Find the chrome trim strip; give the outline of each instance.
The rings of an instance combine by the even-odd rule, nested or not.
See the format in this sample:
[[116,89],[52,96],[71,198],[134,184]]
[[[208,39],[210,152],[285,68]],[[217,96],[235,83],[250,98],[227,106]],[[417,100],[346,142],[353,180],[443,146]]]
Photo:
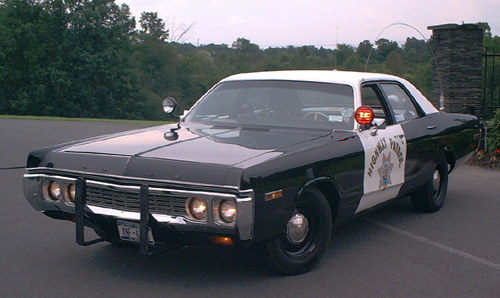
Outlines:
[[26,178],[39,178],[37,177],[44,178],[50,178],[55,179],[69,181],[75,182],[77,179],[63,176],[52,175],[42,174],[24,174],[23,176]]
[[[65,172],[74,174],[89,175],[119,179],[123,179],[135,181],[148,181],[158,183],[165,183],[177,185],[187,185],[191,187],[196,186],[212,188],[216,188],[229,189],[235,191],[239,191],[239,188],[235,186],[221,185],[217,185],[200,183],[196,183],[180,181],[169,180],[155,179],[148,179],[129,176],[116,175],[96,173],[80,171],[60,169],[55,168],[39,167],[34,168],[26,168],[27,171],[45,171],[43,170]],[[36,173],[32,175],[37,175]]]
[[237,212],[236,225],[238,229],[239,235],[241,240],[249,240],[253,239],[254,225],[254,207],[253,192],[251,196],[252,197],[237,199]]
[[[86,205],[92,212],[96,214],[108,216],[120,219],[139,221],[140,219],[140,213],[138,212],[123,211],[112,209],[100,207],[90,205]],[[185,218],[179,217],[174,217],[166,215],[158,214],[151,214],[158,222],[162,223],[177,224],[185,225],[188,223]]]
[[252,200],[252,198],[236,198],[236,200],[238,203],[241,202],[251,202]]
[[[183,195],[187,197],[192,196],[206,196],[222,198],[240,200],[234,195],[217,192],[197,191],[181,190],[177,189],[161,188],[156,188],[152,187],[148,189],[152,192],[157,192],[179,194]],[[95,185],[107,187],[116,189],[129,190],[139,191],[141,186],[137,186],[123,185],[103,182],[92,180],[86,180],[87,185]],[[55,175],[39,174],[24,174],[25,179],[54,179],[70,181],[76,181],[76,178],[71,178],[60,176]],[[247,198],[243,200],[250,200]]]
[[[235,199],[235,195],[232,195],[215,192],[193,191],[173,189],[163,188],[158,188],[150,187],[149,190],[151,192],[160,192],[165,193],[182,194],[187,197],[192,196],[208,196],[213,197],[230,198]],[[115,184],[95,181],[96,180],[86,180],[87,185],[97,185],[116,189],[131,190],[139,191],[141,186],[132,186]]]
[[120,189],[127,190],[134,190],[138,191],[140,190],[140,186],[139,186],[120,185],[108,183],[91,180],[85,180],[87,185],[94,185]]

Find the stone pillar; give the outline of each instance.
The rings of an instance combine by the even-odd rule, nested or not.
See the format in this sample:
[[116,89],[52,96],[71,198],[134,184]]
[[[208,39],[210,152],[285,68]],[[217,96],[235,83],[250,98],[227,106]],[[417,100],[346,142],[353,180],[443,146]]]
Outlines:
[[479,112],[482,89],[482,62],[484,30],[489,29],[488,23],[479,23],[477,24],[446,24],[427,27],[432,31],[431,45],[434,52],[432,88],[431,101],[437,108],[441,108],[440,99],[441,91],[444,96],[444,111],[449,112],[470,112],[474,110]]

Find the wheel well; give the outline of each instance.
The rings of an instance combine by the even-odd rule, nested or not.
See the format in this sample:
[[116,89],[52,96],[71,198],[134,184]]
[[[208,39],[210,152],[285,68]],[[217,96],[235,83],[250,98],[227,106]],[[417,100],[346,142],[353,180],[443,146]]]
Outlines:
[[455,154],[452,151],[446,150],[444,151],[444,155],[449,166],[448,168],[448,172],[450,172],[454,169],[456,162],[456,158]]
[[330,181],[320,181],[322,182],[315,183],[313,186],[315,187],[324,194],[327,199],[328,203],[329,203],[332,214],[332,222],[334,222],[335,221],[337,217],[340,198],[339,197],[338,192],[334,184]]

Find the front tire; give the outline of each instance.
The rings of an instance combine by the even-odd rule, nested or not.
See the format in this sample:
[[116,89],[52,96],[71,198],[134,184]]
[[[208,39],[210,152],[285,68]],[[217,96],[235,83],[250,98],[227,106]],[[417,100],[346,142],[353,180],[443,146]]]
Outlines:
[[267,251],[271,262],[277,270],[285,274],[294,275],[304,273],[312,269],[319,261],[325,252],[331,239],[332,225],[332,216],[330,207],[325,197],[320,191],[311,187],[304,190],[300,197],[294,213],[289,220],[281,235],[280,235],[266,245]]
[[447,190],[448,180],[448,165],[445,158],[442,158],[438,163],[435,169],[431,178],[427,181],[423,187],[415,191],[410,195],[413,206],[418,210],[422,212],[426,212],[430,213],[438,211],[444,203],[445,198]]

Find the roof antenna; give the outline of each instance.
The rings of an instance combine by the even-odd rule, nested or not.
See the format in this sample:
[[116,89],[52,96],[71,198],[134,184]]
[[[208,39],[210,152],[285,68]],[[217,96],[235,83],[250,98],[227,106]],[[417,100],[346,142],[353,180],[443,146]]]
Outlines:
[[[393,23],[389,25],[382,29],[375,39],[374,45],[375,45],[381,34],[387,29],[393,26],[398,26],[396,25],[404,26],[408,27],[416,31],[425,41],[430,50],[433,61],[434,60],[436,67],[439,85],[440,91],[440,106],[439,110],[443,112],[445,108],[444,105],[444,95],[443,91],[440,71],[439,66],[437,60],[434,55],[434,52],[429,42],[425,37],[419,30],[412,26],[408,24],[404,23]],[[372,47],[369,53],[369,55],[367,59],[364,71],[366,74],[371,55],[372,55],[373,47]]]

